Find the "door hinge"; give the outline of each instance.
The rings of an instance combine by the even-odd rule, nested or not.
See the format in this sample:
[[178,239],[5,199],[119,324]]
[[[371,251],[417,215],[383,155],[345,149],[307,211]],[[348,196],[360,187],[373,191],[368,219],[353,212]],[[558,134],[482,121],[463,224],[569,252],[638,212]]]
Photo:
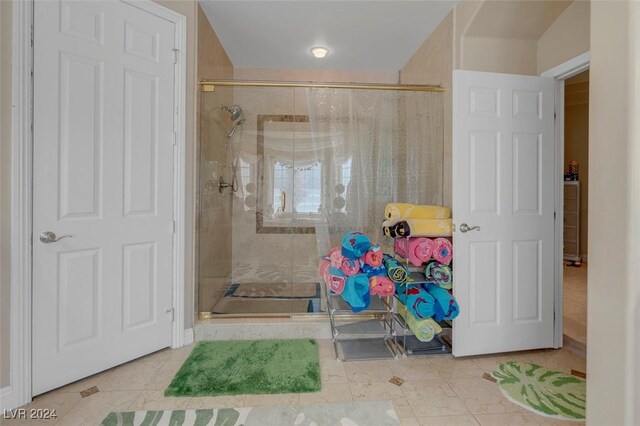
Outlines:
[[554,222],[556,219],[556,213],[554,210]]
[[173,145],[177,145],[177,133],[174,129],[173,134]]
[[166,313],[171,313],[171,322],[175,322],[175,310],[172,308],[166,310]]
[[174,56],[174,64],[177,64],[178,62],[178,57],[180,50],[176,48],[173,48]]
[[171,233],[173,236],[176,232],[176,221],[174,220],[172,220],[171,225]]

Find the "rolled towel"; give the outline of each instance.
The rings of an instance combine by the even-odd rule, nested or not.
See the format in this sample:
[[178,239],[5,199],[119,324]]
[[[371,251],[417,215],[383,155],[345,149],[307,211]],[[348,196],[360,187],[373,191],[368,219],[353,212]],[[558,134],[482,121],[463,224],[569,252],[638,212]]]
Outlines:
[[410,238],[408,244],[408,253],[404,256],[415,266],[419,266],[430,259],[433,253],[434,247],[434,241],[428,238],[421,237],[417,238]]
[[364,255],[368,251],[372,245],[370,239],[366,236],[360,233],[356,232],[352,232],[344,235],[342,239],[341,254],[345,257],[352,259],[358,259]]
[[331,249],[330,249],[326,256],[330,261],[332,266],[336,268],[340,268],[342,264],[343,257],[341,253],[341,248],[339,247],[335,247]]
[[387,272],[387,276],[393,281],[397,283],[405,283],[409,277],[409,272],[405,265],[403,265],[395,259],[388,255],[384,255],[383,260],[383,264]]
[[449,208],[441,206],[423,205],[418,205],[403,203],[388,203],[385,208],[385,219],[392,223],[408,219],[447,219],[451,217],[451,211]]
[[454,297],[446,290],[435,284],[426,284],[425,287],[427,292],[432,296],[435,301],[433,318],[438,322],[444,319],[451,320],[458,316],[459,312],[459,307]]
[[392,222],[385,220],[384,222],[383,220],[382,230],[384,235],[388,237],[393,238],[397,237],[398,235],[396,231],[397,226],[397,222]]
[[324,282],[328,284],[329,280],[329,269],[331,265],[329,260],[325,258],[323,258],[320,262],[317,274],[322,278]]
[[452,270],[449,265],[445,265],[435,260],[431,260],[427,265],[425,269],[425,275],[428,281],[434,282],[443,288],[448,290],[452,288]]
[[406,324],[419,340],[423,342],[430,342],[438,334],[442,332],[440,325],[431,318],[428,318],[419,320],[407,309],[405,305],[398,301],[398,311],[405,320]]
[[398,236],[405,237],[409,236],[416,237],[437,237],[452,236],[452,219],[406,219],[393,226],[389,233]]
[[382,265],[382,261],[383,253],[379,245],[374,245],[370,248],[362,257],[360,261],[370,266],[375,267]]
[[383,297],[389,296],[393,295],[395,291],[395,287],[394,282],[390,280],[387,276],[375,276],[369,279],[370,286],[370,290],[371,294],[376,294]]
[[387,272],[386,268],[382,265],[375,267],[361,262],[360,265],[361,272],[366,275],[370,278],[374,276],[386,276]]
[[394,251],[401,256],[406,258],[408,253],[408,239],[406,238],[398,238],[394,240]]
[[452,258],[452,244],[448,239],[444,238],[438,238],[433,241],[434,243],[433,252],[432,254],[434,259],[445,265],[450,265]]
[[365,274],[357,274],[347,278],[344,290],[341,294],[341,296],[346,303],[351,307],[353,312],[359,312],[367,308],[370,302],[370,289],[369,280]]
[[326,281],[328,288],[336,294],[340,294],[344,291],[346,284],[346,276],[342,273],[341,269],[330,266],[328,273],[328,281]]
[[385,206],[385,220],[389,221],[392,223],[399,221],[403,216],[404,212],[416,205],[409,203],[390,203]]
[[414,285],[407,288],[401,288],[401,293],[398,293],[398,297],[406,306],[413,315],[418,319],[424,319],[433,317],[435,313],[436,302],[433,296],[424,289],[422,285]]
[[360,270],[360,262],[357,260],[347,258],[343,258],[342,263],[340,268],[344,275],[348,276],[352,276],[357,274]]

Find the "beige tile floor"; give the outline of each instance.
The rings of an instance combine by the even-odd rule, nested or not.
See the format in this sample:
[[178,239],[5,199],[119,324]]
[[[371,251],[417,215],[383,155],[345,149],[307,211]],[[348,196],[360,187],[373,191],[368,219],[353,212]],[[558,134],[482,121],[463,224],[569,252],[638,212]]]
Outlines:
[[[63,425],[97,425],[111,411],[154,409],[184,409],[307,404],[328,402],[392,400],[403,425],[552,425],[566,423],[533,414],[506,400],[496,385],[482,378],[484,372],[492,372],[499,363],[508,359],[536,362],[544,366],[569,372],[572,368],[585,372],[585,360],[565,349],[557,350],[534,351],[457,359],[449,355],[394,360],[342,363],[335,360],[331,340],[319,340],[322,381],[322,392],[303,394],[223,396],[219,397],[164,397],[162,393],[194,346],[173,350],[164,350],[38,397],[27,408],[57,409],[58,419],[51,421],[0,421],[4,425],[50,424]],[[79,392],[93,386],[98,386],[98,393],[82,398]],[[395,375],[405,380],[401,387],[389,383],[389,379]]]
[[585,345],[587,341],[587,263],[582,263],[581,267],[565,266],[564,270],[563,321],[564,334],[580,344]]

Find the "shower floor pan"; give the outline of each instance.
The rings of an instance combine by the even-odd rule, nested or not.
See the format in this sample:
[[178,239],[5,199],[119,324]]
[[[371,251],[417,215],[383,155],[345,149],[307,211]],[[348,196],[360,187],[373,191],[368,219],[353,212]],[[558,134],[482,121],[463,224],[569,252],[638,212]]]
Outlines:
[[293,314],[314,314],[321,313],[321,300],[322,296],[319,283],[282,284],[278,283],[233,283],[225,294],[214,306],[211,312],[200,312],[200,319],[212,318],[219,316],[277,316],[285,317]]

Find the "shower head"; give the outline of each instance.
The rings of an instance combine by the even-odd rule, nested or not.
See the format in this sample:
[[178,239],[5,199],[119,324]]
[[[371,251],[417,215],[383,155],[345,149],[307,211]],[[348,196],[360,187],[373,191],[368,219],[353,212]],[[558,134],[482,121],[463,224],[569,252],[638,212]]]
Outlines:
[[231,138],[239,126],[243,124],[245,120],[246,119],[242,118],[240,120],[236,122],[231,130],[227,135],[228,138]]
[[230,113],[231,115],[231,121],[235,121],[242,117],[243,112],[241,107],[238,105],[233,105],[231,106],[222,106],[222,109]]

